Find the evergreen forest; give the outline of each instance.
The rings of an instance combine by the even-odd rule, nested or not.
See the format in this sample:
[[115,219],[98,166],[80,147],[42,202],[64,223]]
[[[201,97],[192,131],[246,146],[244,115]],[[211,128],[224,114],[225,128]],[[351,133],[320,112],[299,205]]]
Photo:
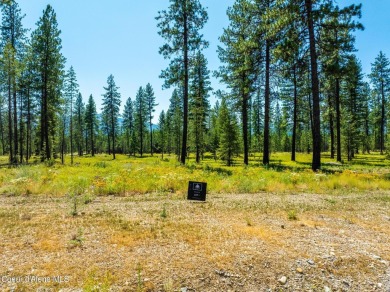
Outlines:
[[[359,4],[341,7],[333,0],[237,0],[227,11],[229,21],[218,41],[219,70],[211,71],[203,51],[210,43],[202,34],[202,29],[208,20],[208,13],[199,0],[170,0],[166,10],[159,11],[154,20],[163,44],[159,49],[162,58],[169,60],[169,66],[160,70],[165,88],[173,89],[168,108],[159,113],[155,111],[158,103],[152,84],[142,84],[132,98],[123,98],[113,75],[108,76],[106,84],[102,84],[102,104],[97,104],[94,96],[81,96],[76,72],[72,66],[66,69],[66,57],[62,52],[61,30],[53,7],[47,5],[32,32],[22,26],[24,15],[16,0],[1,1],[0,76],[0,155],[7,156],[9,165],[27,164],[33,161],[51,161],[59,158],[63,164],[68,156],[72,165],[75,156],[109,154],[115,159],[117,153],[132,156],[175,155],[182,165],[191,154],[198,164],[207,155],[228,165],[239,163],[247,165],[252,158],[267,166],[274,152],[289,152],[291,161],[296,160],[296,153],[308,153],[312,155],[311,168],[316,171],[321,169],[321,155],[326,152],[336,162],[352,161],[356,155],[378,152],[382,155],[388,155],[390,148],[389,126],[390,64],[388,57],[379,50],[369,73],[365,74],[356,53],[354,32],[365,29],[360,21],[363,7]],[[226,88],[214,90],[209,79],[214,75]]]

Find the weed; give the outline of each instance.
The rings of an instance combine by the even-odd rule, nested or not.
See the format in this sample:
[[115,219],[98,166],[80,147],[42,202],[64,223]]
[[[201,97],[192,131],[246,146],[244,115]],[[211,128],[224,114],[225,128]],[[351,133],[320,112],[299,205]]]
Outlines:
[[110,291],[110,288],[113,282],[113,276],[108,272],[105,273],[101,278],[101,279],[96,275],[96,271],[92,271],[91,273],[90,271],[84,283],[83,287],[83,291],[90,292],[98,292],[103,291],[101,292],[106,292]]
[[174,286],[173,281],[171,278],[169,278],[164,282],[163,286],[164,288],[164,292],[172,292],[174,291],[174,287],[172,286]]
[[336,203],[336,200],[328,198],[324,199],[325,201],[333,205],[337,204]]
[[253,223],[250,218],[246,217],[245,221],[246,219],[246,225],[249,227],[253,226]]
[[161,211],[160,216],[161,218],[166,219],[168,215],[167,212],[165,204],[163,206],[163,210]]
[[298,219],[296,210],[289,210],[287,216],[288,216],[288,220],[293,221],[299,220]]
[[101,161],[94,164],[94,166],[98,168],[105,168],[109,165],[105,162],[103,161]]
[[144,282],[143,284],[142,273],[142,267],[140,263],[138,263],[137,268],[137,292],[142,292],[143,290]]
[[70,196],[71,206],[71,210],[70,214],[74,217],[76,217],[78,214],[78,202],[79,200],[77,195],[75,194],[71,194]]
[[83,199],[83,203],[86,205],[90,203],[94,200],[94,198],[91,194],[87,193],[85,195],[84,193]]
[[45,165],[48,167],[53,167],[55,164],[56,163],[54,159],[50,159],[45,161]]
[[82,228],[79,228],[77,232],[73,234],[69,243],[71,248],[82,247],[84,242],[83,233],[83,232]]

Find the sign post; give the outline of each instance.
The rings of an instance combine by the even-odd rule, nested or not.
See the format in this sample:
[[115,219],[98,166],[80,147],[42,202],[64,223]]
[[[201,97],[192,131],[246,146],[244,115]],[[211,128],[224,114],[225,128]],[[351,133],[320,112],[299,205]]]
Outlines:
[[206,197],[207,183],[201,182],[194,182],[190,181],[189,183],[188,190],[188,200],[202,201],[206,201]]

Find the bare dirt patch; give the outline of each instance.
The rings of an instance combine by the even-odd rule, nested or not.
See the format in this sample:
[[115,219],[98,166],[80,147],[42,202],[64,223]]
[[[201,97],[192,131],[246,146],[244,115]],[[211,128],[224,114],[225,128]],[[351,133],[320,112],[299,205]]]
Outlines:
[[190,203],[180,196],[155,194],[127,197],[97,197],[86,205],[80,200],[77,204],[77,216],[72,216],[74,205],[70,198],[32,197],[0,197],[0,291],[32,291],[40,288],[55,291],[277,291],[390,291],[390,194],[386,192],[360,194],[349,194],[344,196],[307,194],[290,195],[262,193],[258,194],[238,194],[210,195],[206,203]]

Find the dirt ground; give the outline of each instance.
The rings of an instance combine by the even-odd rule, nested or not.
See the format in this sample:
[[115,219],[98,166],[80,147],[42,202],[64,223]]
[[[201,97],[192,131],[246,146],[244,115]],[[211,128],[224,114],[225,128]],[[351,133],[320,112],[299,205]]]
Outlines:
[[57,198],[46,196],[0,197],[0,291],[7,291],[365,291],[390,291],[390,191],[375,193],[331,195],[303,194],[241,194],[209,195],[206,203],[190,202],[181,194],[154,194],[124,197],[71,198],[67,197]]

